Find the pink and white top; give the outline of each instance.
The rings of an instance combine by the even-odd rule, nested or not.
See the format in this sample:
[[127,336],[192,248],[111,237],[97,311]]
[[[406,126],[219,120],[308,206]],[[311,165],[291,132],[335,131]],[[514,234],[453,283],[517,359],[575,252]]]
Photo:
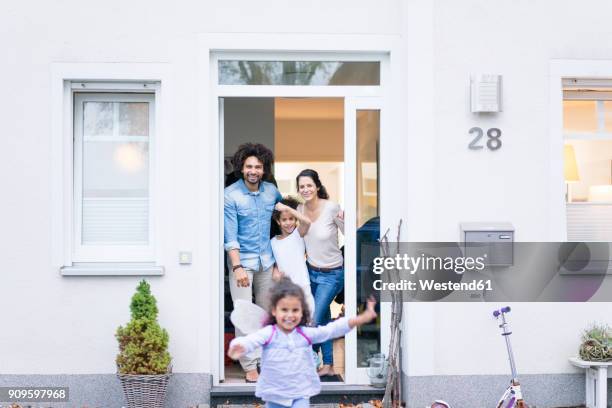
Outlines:
[[261,373],[257,382],[255,395],[265,401],[272,402],[278,402],[310,397],[318,394],[321,388],[320,381],[312,354],[312,344],[322,343],[333,338],[341,337],[350,331],[349,320],[346,316],[324,326],[314,327],[301,326],[288,333],[284,333],[273,325],[269,325],[247,336],[235,338],[229,345],[240,344],[245,348],[247,353],[261,347],[263,348],[261,369]]

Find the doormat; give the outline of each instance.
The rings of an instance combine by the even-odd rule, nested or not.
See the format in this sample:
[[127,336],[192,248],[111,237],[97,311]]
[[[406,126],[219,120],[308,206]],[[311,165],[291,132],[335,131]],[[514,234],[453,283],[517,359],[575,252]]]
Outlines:
[[335,375],[330,375],[320,376],[320,381],[323,382],[343,382],[343,379],[337,374],[333,374]]

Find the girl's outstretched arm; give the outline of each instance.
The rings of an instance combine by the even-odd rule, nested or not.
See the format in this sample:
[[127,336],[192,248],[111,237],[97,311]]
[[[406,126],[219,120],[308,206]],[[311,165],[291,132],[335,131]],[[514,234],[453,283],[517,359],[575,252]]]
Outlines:
[[237,360],[245,354],[247,353],[246,348],[240,344],[236,343],[237,344],[230,344],[227,355],[233,360]]
[[310,340],[314,344],[322,343],[328,340],[344,336],[347,333],[352,329],[349,324],[349,320],[346,316],[331,322],[324,326],[312,327],[304,327],[303,330],[305,334]]
[[230,343],[228,351],[228,356],[235,360],[259,347],[261,347],[266,343],[273,333],[272,328],[273,326],[269,325],[246,336],[234,338]]
[[306,335],[309,337],[313,344],[321,343],[331,339],[343,336],[353,328],[367,323],[374,319],[377,315],[374,310],[376,302],[372,297],[368,301],[366,310],[357,316],[350,318],[341,318],[330,323],[324,326],[314,327],[306,327],[303,329]]

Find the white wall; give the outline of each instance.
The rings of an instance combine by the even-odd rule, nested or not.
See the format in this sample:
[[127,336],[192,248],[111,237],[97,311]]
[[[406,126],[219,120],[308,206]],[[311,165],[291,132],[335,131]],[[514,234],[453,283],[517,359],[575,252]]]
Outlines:
[[[0,340],[1,373],[115,373],[114,359],[117,351],[114,333],[117,326],[128,321],[129,300],[137,283],[137,278],[68,278],[59,276],[58,265],[53,263],[52,242],[60,238],[52,234],[52,196],[59,193],[51,190],[51,83],[51,63],[106,62],[168,63],[171,83],[162,90],[168,102],[163,109],[164,118],[169,124],[159,161],[163,190],[160,261],[166,268],[166,276],[150,280],[160,308],[160,324],[170,332],[170,351],[174,359],[174,372],[211,372],[216,359],[212,352],[211,325],[204,324],[216,311],[208,300],[211,294],[198,292],[196,282],[205,282],[210,273],[207,243],[217,243],[217,236],[207,231],[198,231],[199,219],[211,217],[207,203],[198,201],[198,186],[205,185],[208,175],[199,173],[199,146],[217,135],[197,134],[198,120],[204,113],[198,111],[198,86],[202,73],[198,71],[197,34],[210,32],[347,33],[398,33],[400,21],[397,14],[399,0],[379,1],[374,9],[369,1],[312,2],[303,4],[274,1],[263,4],[240,0],[229,3],[188,1],[177,3],[159,1],[111,2],[92,4],[71,0],[58,3],[16,3],[6,7],[0,15],[0,48],[4,57],[0,68],[5,98],[0,99],[0,111],[3,118],[0,155],[3,198],[0,202],[0,257],[2,262],[0,307],[4,328]],[[178,250],[193,250],[193,265],[178,266]]]
[[[612,8],[605,0],[590,0],[577,7],[568,1],[488,1],[412,0],[313,2],[301,4],[279,1],[264,4],[242,1],[228,3],[109,2],[93,6],[70,0],[59,4],[12,3],[0,16],[0,43],[5,63],[0,64],[5,98],[0,99],[3,122],[0,153],[3,198],[0,202],[0,258],[2,262],[0,308],[4,312],[0,351],[2,373],[113,373],[116,348],[113,331],[128,320],[128,306],[137,278],[62,278],[52,259],[52,195],[50,176],[50,67],[53,62],[159,62],[169,64],[172,85],[163,89],[168,100],[163,113],[171,131],[166,135],[160,165],[163,189],[160,262],[167,268],[165,277],[150,279],[160,307],[160,323],[169,331],[175,372],[210,372],[217,359],[212,353],[211,327],[205,323],[215,310],[207,292],[198,292],[196,281],[206,282],[210,271],[207,245],[218,245],[216,234],[198,230],[198,219],[210,219],[209,203],[200,201],[198,187],[206,184],[209,175],[200,173],[199,145],[217,136],[197,134],[199,117],[198,91],[197,33],[215,32],[403,34],[400,69],[392,79],[399,88],[399,104],[387,107],[397,118],[393,152],[383,157],[382,172],[390,175],[380,188],[397,193],[385,209],[384,224],[391,225],[402,216],[406,223],[404,238],[416,240],[457,240],[459,221],[510,221],[517,227],[517,240],[552,240],[547,219],[549,198],[548,79],[549,61],[554,58],[612,59],[605,45],[612,39],[608,18]],[[425,304],[408,306],[405,359],[410,375],[503,373],[507,371],[502,341],[489,317],[493,304]],[[565,358],[576,348],[580,329],[590,320],[606,320],[612,311],[609,303],[591,304],[516,304],[512,317],[517,363],[522,373],[571,372]],[[492,72],[504,75],[504,113],[481,118],[468,112],[468,76],[475,72]],[[501,127],[504,145],[498,152],[468,151],[469,127]],[[193,250],[192,266],[177,265],[178,250]],[[406,175],[406,183],[398,188],[397,175]]]
[[[610,322],[610,304],[592,303],[511,303],[512,310],[508,317],[512,331],[511,340],[519,374],[563,373],[577,371],[570,366],[567,359],[577,355],[582,331],[593,321]],[[434,306],[435,326],[435,352],[434,370],[435,374],[510,374],[507,354],[504,340],[491,313],[497,304],[461,304],[438,304]]]
[[[434,240],[455,241],[459,239],[459,222],[513,222],[518,241],[560,240],[549,220],[550,208],[550,184],[555,182],[550,173],[549,72],[551,59],[612,59],[607,44],[612,38],[606,18],[612,10],[612,5],[603,1],[590,1],[571,8],[570,3],[541,1],[529,2],[472,0],[459,4],[449,0],[437,0],[430,5],[418,0],[411,3],[404,15],[408,40],[417,33],[407,23],[412,22],[424,30],[418,32],[418,38],[428,43],[433,38],[433,53],[416,45],[407,50],[406,64],[432,64],[435,79],[433,107],[434,117],[426,124],[421,114],[414,136],[431,137],[435,152],[432,202],[436,212],[430,225],[435,231]],[[490,311],[501,304],[408,304],[405,364],[410,375],[509,373],[503,341],[490,317]],[[593,320],[611,323],[611,303],[516,303],[510,317],[514,331],[513,339],[519,373],[558,373],[575,371],[567,362],[567,357],[576,354],[582,329]],[[469,76],[473,73],[495,73],[503,75],[504,112],[494,115],[476,115],[469,112]],[[467,150],[471,137],[467,131],[474,126],[501,128],[503,147],[496,152]],[[406,92],[423,96],[423,86],[417,81],[429,79],[425,74],[415,78],[408,78]],[[421,194],[406,194],[406,200],[417,200],[424,215],[429,214]],[[417,224],[417,230],[405,234],[427,236],[426,227]],[[424,94],[425,104],[431,103]],[[563,170],[559,167],[559,182]]]
[[[551,183],[549,171],[549,72],[551,59],[610,59],[609,49],[596,44],[612,37],[604,16],[612,10],[612,5],[602,1],[590,1],[569,9],[570,2],[556,2],[553,8],[549,1],[519,2],[504,1],[495,3],[473,0],[458,8],[452,1],[436,0],[434,28],[436,97],[434,103],[436,114],[436,152],[440,165],[436,166],[436,180],[438,216],[436,226],[437,238],[441,240],[456,240],[458,236],[458,223],[464,221],[511,221],[516,228],[516,238],[521,241],[559,239],[548,235],[548,187]],[[503,74],[504,112],[494,115],[476,115],[469,112],[469,75],[478,72]],[[473,126],[501,128],[503,147],[496,152],[467,150],[467,145],[471,139],[467,132]],[[461,199],[449,205],[456,197]]]

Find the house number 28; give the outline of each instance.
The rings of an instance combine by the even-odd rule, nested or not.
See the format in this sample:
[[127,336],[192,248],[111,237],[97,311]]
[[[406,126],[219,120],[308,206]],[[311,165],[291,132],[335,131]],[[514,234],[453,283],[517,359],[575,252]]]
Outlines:
[[[497,150],[501,148],[502,144],[501,138],[502,134],[501,130],[497,128],[489,128],[486,133],[488,140],[486,141],[486,145],[488,149],[493,151]],[[478,143],[482,137],[484,133],[482,128],[478,127],[474,127],[469,130],[469,134],[475,134],[475,136],[471,142],[469,143],[468,148],[472,150],[479,150],[484,148],[484,146]]]

